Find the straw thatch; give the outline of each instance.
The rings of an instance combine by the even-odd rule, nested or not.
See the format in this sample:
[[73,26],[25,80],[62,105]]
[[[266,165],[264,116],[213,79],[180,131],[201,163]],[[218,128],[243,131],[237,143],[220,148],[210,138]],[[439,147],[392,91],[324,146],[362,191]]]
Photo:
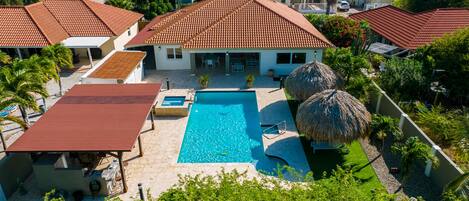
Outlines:
[[346,92],[338,90],[326,90],[312,96],[299,106],[296,118],[298,130],[306,136],[306,138],[326,142],[330,142],[349,143],[359,138],[367,135],[370,129],[371,118],[370,114],[362,103],[351,95]]
[[307,99],[312,95],[323,91],[329,89],[340,89],[343,84],[343,80],[328,66],[322,63],[317,61],[313,61],[297,68],[286,78],[285,83],[285,88],[289,94],[295,98],[296,100],[303,101]]

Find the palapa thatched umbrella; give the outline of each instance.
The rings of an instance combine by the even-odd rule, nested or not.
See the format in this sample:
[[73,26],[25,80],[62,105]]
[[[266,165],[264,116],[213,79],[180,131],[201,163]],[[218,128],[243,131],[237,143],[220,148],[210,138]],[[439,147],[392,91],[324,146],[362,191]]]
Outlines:
[[305,134],[306,138],[324,142],[343,143],[349,143],[359,138],[367,135],[370,129],[371,118],[370,114],[362,103],[351,95],[346,92],[338,90],[327,90],[317,93],[309,98],[299,106],[296,118],[298,130]]
[[339,89],[343,86],[343,81],[341,77],[336,74],[330,67],[318,61],[314,61],[303,65],[297,68],[286,78],[285,83],[285,88],[289,94],[295,98],[296,100],[303,101],[307,99],[312,95],[328,89]]

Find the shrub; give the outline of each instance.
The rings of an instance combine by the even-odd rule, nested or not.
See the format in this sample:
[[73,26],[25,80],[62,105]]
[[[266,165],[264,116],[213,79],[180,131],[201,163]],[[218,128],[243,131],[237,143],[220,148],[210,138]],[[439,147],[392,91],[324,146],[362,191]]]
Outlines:
[[209,79],[209,75],[205,74],[206,75],[201,75],[198,80],[199,84],[200,84],[201,88],[206,88],[208,87]]
[[363,55],[358,56],[354,56],[349,48],[338,48],[334,49],[330,48],[326,50],[324,57],[324,62],[328,65],[334,70],[344,77],[346,86],[349,83],[350,79],[357,76],[361,76],[361,69],[370,69],[371,65]]
[[373,85],[372,80],[367,77],[363,75],[359,75],[351,79],[345,88],[345,90],[356,98],[360,100],[360,102],[365,103],[363,104],[369,103],[370,99],[370,96],[375,93],[378,92],[377,88]]
[[385,61],[385,59],[382,55],[378,54],[370,54],[369,59],[371,64],[373,68],[378,69],[380,64]]
[[338,168],[330,178],[317,181],[313,181],[309,179],[304,183],[292,183],[269,177],[263,177],[260,179],[249,179],[245,173],[239,173],[235,171],[230,173],[223,172],[215,176],[199,176],[192,177],[188,176],[180,177],[179,183],[162,194],[158,200],[266,200],[330,200],[334,201],[351,200],[393,200],[395,195],[389,195],[384,189],[377,189],[370,193],[372,196],[360,191],[358,187],[360,183],[357,179],[353,177],[352,173]]
[[105,4],[124,9],[129,10],[133,10],[134,8],[134,2],[130,0],[109,0],[105,2]]
[[400,59],[394,58],[385,62],[385,71],[380,73],[378,82],[381,87],[395,99],[399,100],[406,99],[413,99],[421,95],[425,85],[425,80],[422,74],[422,65],[420,62],[410,59]]
[[429,137],[436,142],[441,145],[445,147],[449,146],[454,142],[461,139],[464,134],[464,129],[461,124],[461,123],[455,120],[454,113],[450,112],[445,114],[441,106],[434,106],[429,110],[425,105],[421,103],[416,103],[417,114],[416,114],[417,118],[416,122]]
[[360,23],[351,19],[340,16],[334,15],[334,16],[311,14],[307,14],[306,18],[336,46],[339,47],[350,47],[355,39],[361,37],[364,32],[361,28]]

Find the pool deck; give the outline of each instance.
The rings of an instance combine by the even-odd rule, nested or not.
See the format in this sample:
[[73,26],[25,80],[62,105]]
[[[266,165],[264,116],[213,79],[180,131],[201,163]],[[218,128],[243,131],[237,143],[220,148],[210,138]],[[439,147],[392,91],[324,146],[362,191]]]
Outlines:
[[[256,177],[260,175],[252,164],[246,163],[209,163],[197,164],[177,163],[178,157],[185,131],[188,117],[155,117],[156,130],[150,130],[150,121],[148,120],[142,130],[142,137],[144,156],[138,158],[138,145],[134,146],[134,151],[124,154],[126,174],[129,190],[128,192],[119,196],[122,200],[134,200],[137,196],[138,191],[137,184],[142,183],[144,188],[151,190],[152,195],[157,196],[178,182],[178,175],[214,175],[222,170],[231,171],[235,169],[239,171],[247,171],[248,177]],[[279,84],[268,77],[256,76],[256,80],[253,88],[256,92],[261,124],[275,124],[281,121],[286,121],[287,130],[284,134],[272,139],[262,138],[266,154],[282,158],[292,167],[299,171],[306,172],[311,171],[305,155],[283,90],[278,88]],[[169,77],[171,89],[167,91],[165,84],[159,96],[160,101],[167,95],[186,95],[190,89],[198,89],[197,77],[191,76],[189,71],[154,71],[146,74],[144,82],[161,82],[165,83],[165,79]],[[245,90],[245,74],[227,76],[219,74],[211,76],[208,90]],[[41,197],[36,197],[40,193],[34,190],[34,175],[24,184],[30,193],[25,196],[20,196],[16,193],[11,200],[42,200]]]

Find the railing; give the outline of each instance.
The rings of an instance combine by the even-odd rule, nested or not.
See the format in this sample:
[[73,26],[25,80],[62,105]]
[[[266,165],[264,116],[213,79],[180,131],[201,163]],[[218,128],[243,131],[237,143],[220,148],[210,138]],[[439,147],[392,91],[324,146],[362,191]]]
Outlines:
[[[268,139],[273,139],[277,137],[278,137],[286,132],[286,122],[285,120],[262,130],[263,136]],[[276,127],[278,131],[278,134],[273,134],[265,133],[269,130],[275,129]],[[273,137],[271,136],[272,134],[273,136]]]

